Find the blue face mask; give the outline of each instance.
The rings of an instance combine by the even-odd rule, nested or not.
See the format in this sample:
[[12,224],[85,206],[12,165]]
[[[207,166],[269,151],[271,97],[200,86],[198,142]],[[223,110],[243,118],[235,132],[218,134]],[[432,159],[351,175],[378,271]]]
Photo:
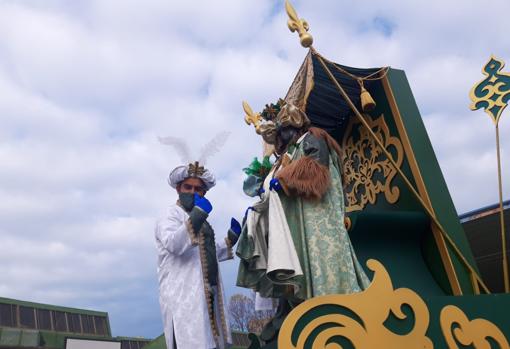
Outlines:
[[187,211],[191,211],[195,204],[194,201],[194,194],[192,193],[179,193],[179,201],[183,208]]

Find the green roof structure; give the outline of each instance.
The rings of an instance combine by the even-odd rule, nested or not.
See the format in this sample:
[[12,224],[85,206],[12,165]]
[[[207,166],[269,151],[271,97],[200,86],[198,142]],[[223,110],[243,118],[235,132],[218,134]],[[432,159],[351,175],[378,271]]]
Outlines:
[[107,312],[67,307],[31,302],[0,297],[0,349],[17,348],[34,348],[65,349],[65,338],[71,338],[101,340],[113,340],[121,343],[121,349],[139,349],[146,345],[151,340],[138,337],[112,337],[109,319]]

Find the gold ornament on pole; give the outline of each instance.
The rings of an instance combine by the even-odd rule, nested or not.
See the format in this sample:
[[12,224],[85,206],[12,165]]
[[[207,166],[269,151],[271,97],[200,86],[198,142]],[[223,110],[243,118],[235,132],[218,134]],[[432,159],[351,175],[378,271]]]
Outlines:
[[504,284],[506,293],[510,293],[510,288],[508,264],[506,249],[506,239],[503,209],[503,198],[500,151],[499,138],[499,120],[510,99],[510,74],[501,72],[505,63],[492,55],[489,60],[482,69],[482,73],[487,76],[485,79],[474,85],[470,92],[470,96],[472,103],[469,109],[474,110],[482,108],[491,118],[495,124],[498,172],[501,237],[502,245]]
[[[260,113],[255,113],[247,102],[243,101],[242,103],[243,109],[246,115],[245,115],[244,119],[247,125],[254,125],[257,134],[261,134],[261,126],[263,126],[263,119]],[[274,146],[263,141],[263,156],[270,156],[274,151]]]
[[360,97],[362,109],[364,112],[368,112],[373,110],[375,108],[376,104],[374,100],[370,94],[366,89],[364,86],[363,81],[362,79],[358,79],[358,82],[360,86],[361,91],[360,93]]
[[301,45],[306,48],[311,46],[313,42],[313,37],[308,33],[309,27],[308,23],[304,19],[300,19],[297,14],[295,10],[288,0],[285,0],[285,8],[289,18],[288,22],[287,22],[289,30],[293,32],[297,31],[299,35],[300,39]]
[[260,126],[262,122],[262,118],[260,114],[261,113],[255,113],[250,106],[246,101],[242,101],[243,111],[244,109],[246,115],[244,119],[247,125],[253,124],[257,133],[259,134],[259,132]]

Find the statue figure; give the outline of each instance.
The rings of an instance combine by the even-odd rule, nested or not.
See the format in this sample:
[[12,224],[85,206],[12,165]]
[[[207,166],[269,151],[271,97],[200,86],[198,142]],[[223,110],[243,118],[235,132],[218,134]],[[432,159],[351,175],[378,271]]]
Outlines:
[[245,194],[260,196],[260,200],[248,209],[236,253],[240,257],[237,285],[255,290],[263,297],[280,298],[279,313],[285,312],[294,305],[312,297],[329,294],[343,294],[363,291],[369,284],[369,280],[357,259],[344,224],[344,198],[341,179],[340,148],[336,141],[324,130],[310,126],[310,122],[305,113],[293,105],[280,100],[280,104],[271,117],[267,112],[262,114],[266,120],[258,126],[258,130],[265,142],[274,146],[277,160],[267,174],[246,170],[249,175],[244,184]]

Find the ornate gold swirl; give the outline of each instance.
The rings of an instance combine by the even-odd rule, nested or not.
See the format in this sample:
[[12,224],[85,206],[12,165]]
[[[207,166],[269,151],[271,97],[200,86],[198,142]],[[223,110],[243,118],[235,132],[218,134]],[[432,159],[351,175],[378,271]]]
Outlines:
[[[391,183],[397,172],[375,141],[356,118],[351,118],[342,142],[343,153],[344,189],[346,196],[346,211],[350,212],[363,209],[367,203],[374,204],[379,193],[383,193],[388,203],[392,204],[396,202],[400,195],[400,189],[396,186],[391,187]],[[399,139],[390,135],[389,129],[382,115],[375,120],[365,114],[366,120],[388,151],[394,150],[395,161],[400,168],[403,160],[403,148]]]
[[[306,343],[315,349],[325,349],[342,348],[341,344],[334,341],[340,337],[350,342],[354,348],[380,348],[433,349],[432,341],[425,335],[429,324],[429,314],[426,304],[416,293],[409,289],[401,288],[394,290],[388,273],[382,264],[375,260],[369,260],[366,265],[375,272],[373,281],[367,290],[359,293],[343,295],[331,295],[316,297],[301,304],[290,313],[283,324],[278,339],[278,347],[291,349],[304,348]],[[389,318],[391,313],[400,320],[410,321],[402,310],[403,305],[409,306],[414,315],[414,324],[407,334],[395,334],[384,325],[385,321]],[[346,310],[343,312],[325,313],[319,309],[325,305]],[[310,313],[317,315],[310,320]]]
[[[457,341],[464,346],[468,346],[477,349],[488,349],[492,347],[490,342],[486,339],[491,338],[498,344],[500,349],[510,349],[509,344],[505,336],[496,325],[484,319],[479,319],[469,320],[462,310],[457,307],[452,305],[448,305],[441,310],[440,317],[441,328],[446,341],[450,349],[458,349]],[[454,323],[458,326],[453,328]]]
[[484,111],[492,118],[493,122],[497,125],[503,111],[506,107],[510,98],[510,74],[502,71],[502,70],[505,65],[504,61],[492,56],[482,69],[482,73],[487,77],[473,86],[470,92],[470,97],[472,101],[470,108],[472,110],[476,110],[480,108],[484,108]]
[[[368,260],[367,267],[375,272],[372,282],[366,290],[358,293],[342,295],[338,294],[315,297],[297,306],[286,318],[281,328],[278,338],[278,348],[293,349],[311,348],[316,349],[342,349],[342,342],[350,342],[351,346],[357,349],[391,349],[395,348],[418,349],[433,349],[434,345],[430,338],[426,336],[429,326],[430,316],[427,306],[421,297],[411,289],[405,288],[394,289],[389,274],[381,263],[375,260]],[[446,305],[440,312],[440,326],[449,349],[459,349],[458,343],[464,346],[477,349],[489,349],[494,342],[501,349],[510,349],[509,343],[502,331],[490,321],[479,318],[470,321],[462,310],[452,305]],[[388,321],[392,316],[400,321],[398,334],[392,331]],[[409,329],[406,333],[400,333],[403,326]],[[411,311],[413,316],[407,317]],[[404,307],[409,309],[404,313]]]

